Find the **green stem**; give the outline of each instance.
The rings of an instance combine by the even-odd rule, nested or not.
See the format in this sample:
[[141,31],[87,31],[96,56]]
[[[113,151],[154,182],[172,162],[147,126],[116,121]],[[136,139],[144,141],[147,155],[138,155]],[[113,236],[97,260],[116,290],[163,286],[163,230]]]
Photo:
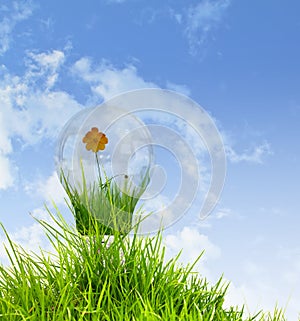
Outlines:
[[95,153],[97,165],[98,170],[98,174],[100,182],[100,186],[102,186],[102,181],[100,168],[100,164],[99,160],[98,155],[99,154]]

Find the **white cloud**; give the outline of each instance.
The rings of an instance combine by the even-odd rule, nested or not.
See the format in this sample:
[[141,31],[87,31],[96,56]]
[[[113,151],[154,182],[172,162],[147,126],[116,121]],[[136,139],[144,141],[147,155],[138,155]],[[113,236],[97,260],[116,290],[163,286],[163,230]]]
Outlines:
[[263,279],[259,278],[254,279],[249,279],[240,284],[235,283],[231,281],[225,280],[230,283],[227,293],[225,297],[224,307],[228,308],[232,306],[239,306],[240,308],[245,305],[245,313],[253,316],[260,311],[273,313],[276,306],[279,308],[284,309],[284,313],[287,320],[298,320],[299,312],[299,302],[297,299],[298,294],[286,291],[286,289],[277,287],[272,283],[267,282]]
[[14,172],[15,172],[10,162],[9,158],[5,156],[0,154],[0,190],[2,189],[6,189],[12,186],[13,186],[14,180]]
[[38,186],[38,192],[42,195],[49,201],[53,201],[56,205],[60,204],[64,204],[67,197],[66,193],[61,184],[58,177],[56,172],[55,172],[45,181],[39,182]]
[[300,271],[300,248],[280,247],[279,251],[274,248],[272,254],[272,258],[276,261],[265,263],[260,258],[254,259],[249,256],[239,264],[241,273],[239,281],[231,280],[228,292],[225,298],[225,307],[245,304],[246,312],[250,312],[252,315],[261,310],[273,312],[276,305],[280,308],[286,309],[286,313],[287,320],[298,320],[299,308],[299,297],[300,293],[299,289],[300,281],[299,275]]
[[[9,136],[9,131],[8,124],[5,118],[6,112],[5,107],[6,106],[2,105],[2,114],[0,110],[0,189],[6,189],[12,186],[14,182],[14,169],[10,161],[8,156],[12,151],[12,145],[11,140]],[[0,90],[0,103],[2,103],[4,99],[1,99],[1,88]]]
[[[189,43],[190,49],[190,54],[196,54],[203,45],[206,42],[212,31],[218,27],[222,21],[224,14],[230,5],[232,0],[203,0],[197,4],[189,7],[185,15],[185,33]],[[178,20],[181,22],[182,19]]]
[[[249,314],[253,315],[262,310],[273,313],[275,306],[286,309],[286,316],[288,320],[296,320],[299,313],[299,305],[297,299],[299,296],[299,281],[300,261],[298,258],[300,252],[298,247],[292,250],[282,249],[278,254],[281,259],[287,262],[277,269],[268,270],[271,268],[263,264],[260,260],[256,261],[249,257],[239,265],[241,273],[238,277],[244,276],[242,281],[228,280],[225,275],[222,282],[230,283],[225,299],[224,307],[227,308],[238,305],[241,309],[245,304],[245,314]],[[186,226],[175,234],[166,235],[163,242],[166,246],[166,255],[168,259],[175,256],[181,249],[182,251],[179,262],[185,265],[194,261],[204,249],[204,254],[195,268],[201,275],[207,278],[209,282],[213,282],[221,276],[215,275],[211,266],[212,262],[221,258],[221,250],[217,245],[213,244],[207,236],[199,232],[196,228]],[[279,273],[275,283],[274,277],[278,273]],[[218,265],[222,264],[222,260],[218,260]],[[229,212],[225,208],[224,212]],[[270,277],[270,273],[275,275]]]
[[56,138],[59,131],[62,127],[69,119],[70,117],[81,109],[81,105],[72,97],[68,93],[61,91],[43,92],[37,91],[35,92],[29,92],[25,98],[24,107],[22,110],[13,110],[11,115],[13,119],[11,123],[14,125],[14,134],[20,137],[25,144],[36,144],[47,138],[50,139]]
[[48,90],[54,86],[58,78],[58,73],[60,68],[65,60],[65,56],[64,52],[57,50],[53,50],[52,52],[44,53],[45,52],[36,54],[32,52],[29,52],[28,55],[29,60],[27,62],[27,67],[28,69],[26,73],[25,78],[31,83],[37,79],[44,79],[45,86],[47,90]]
[[0,82],[0,100],[1,104],[0,119],[5,124],[9,124],[9,127],[4,127],[3,131],[5,130],[0,147],[5,145],[8,150],[11,143],[11,138],[18,136],[26,144],[35,144],[45,138],[54,138],[57,134],[57,130],[76,112],[80,110],[82,106],[71,96],[67,92],[51,90],[58,75],[58,71],[64,60],[64,53],[59,51],[55,51],[48,53],[35,54],[29,53],[28,55],[32,60],[28,65],[24,75],[18,76],[11,74],[7,70]]
[[[48,53],[44,53],[35,54],[31,52],[28,54],[34,61],[38,63],[38,66],[40,66],[53,71],[56,71],[58,68],[64,61],[65,56],[63,52],[58,50],[53,50],[52,52]],[[36,68],[35,64],[34,66],[33,64],[33,68]]]
[[232,210],[229,208],[222,208],[218,210],[214,216],[218,219],[222,219],[226,217],[230,217],[228,216],[232,215]]
[[172,82],[170,82],[168,81],[166,86],[167,88],[167,89],[175,91],[184,94],[182,95],[190,96],[191,92],[189,88],[187,87],[189,86],[176,84]]
[[44,53],[28,53],[26,67],[26,69],[23,75],[15,75],[11,73],[3,65],[0,68],[3,72],[0,78],[0,150],[1,174],[0,188],[5,189],[13,185],[14,170],[17,168],[10,163],[10,158],[14,153],[12,141],[17,139],[24,145],[34,145],[46,139],[55,139],[59,131],[69,118],[75,113],[79,111],[82,107],[71,95],[64,91],[52,89],[59,75],[59,71],[65,60],[65,56],[62,51],[54,50],[52,52]]
[[143,78],[138,75],[137,70],[135,66],[130,64],[122,69],[118,69],[113,66],[106,61],[102,61],[99,65],[93,66],[91,60],[86,57],[79,59],[73,66],[73,71],[76,76],[81,77],[85,81],[90,84],[93,93],[101,97],[105,100],[123,92],[143,88],[149,88],[158,87],[154,83],[145,81]]
[[[31,2],[17,1],[9,2],[9,6],[2,6],[0,9],[0,18],[3,18],[0,22],[0,55],[3,55],[10,47],[12,40],[12,34],[15,27],[18,23],[24,20],[31,16],[33,9]],[[2,15],[1,13],[2,10]]]
[[54,172],[47,178],[42,178],[32,183],[29,183],[25,185],[25,189],[27,193],[31,195],[31,196],[40,197],[44,200],[50,203],[54,202],[57,205],[65,204],[65,199],[67,199],[67,195],[60,182],[58,176],[56,172]]
[[204,251],[203,255],[195,266],[194,270],[199,272],[203,275],[209,279],[212,279],[209,269],[206,267],[206,263],[209,261],[218,259],[221,254],[220,248],[211,242],[206,235],[202,234],[195,228],[186,226],[180,231],[175,234],[170,234],[165,236],[164,242],[166,249],[166,257],[167,259],[171,258],[175,256],[182,250],[181,254],[179,258],[179,262],[185,265],[194,262],[198,258],[200,254]]
[[[24,226],[15,231],[7,231],[12,242],[20,246],[27,251],[31,251],[38,254],[40,251],[40,249],[54,253],[53,248],[48,239],[42,227],[37,221],[28,226]],[[1,264],[8,265],[10,262],[5,247],[6,247],[9,253],[13,254],[8,241],[5,237],[0,237],[0,256]],[[33,217],[47,221],[53,225],[53,221],[50,220],[50,217],[46,210],[41,208],[36,208],[32,213]]]
[[272,155],[273,153],[270,146],[268,142],[264,142],[261,144],[256,146],[250,150],[248,149],[241,153],[240,154],[235,151],[231,146],[227,145],[225,146],[226,152],[228,158],[232,163],[247,162],[251,163],[262,164],[265,156]]

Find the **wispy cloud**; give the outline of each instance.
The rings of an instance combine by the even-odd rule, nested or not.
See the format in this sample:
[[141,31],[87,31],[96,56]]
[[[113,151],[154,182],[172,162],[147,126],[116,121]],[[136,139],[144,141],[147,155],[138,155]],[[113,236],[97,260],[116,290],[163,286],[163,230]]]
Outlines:
[[225,14],[232,1],[233,0],[203,0],[195,4],[190,6],[181,12],[176,12],[172,9],[170,12],[172,16],[177,22],[183,26],[185,35],[189,44],[190,53],[194,55],[198,54],[200,50],[204,50],[204,46],[207,42],[213,35],[213,31],[220,27],[220,25],[222,22]]
[[63,64],[65,60],[65,55],[63,51],[58,50],[54,50],[50,52],[45,52],[39,53],[29,52],[27,56],[27,65],[26,80],[31,82],[36,80],[38,77],[39,81],[43,79],[45,88],[47,90],[51,89],[55,84],[58,78],[60,68]]
[[168,81],[166,85],[167,89],[175,91],[183,94],[187,96],[190,96],[191,92],[191,91],[188,86],[184,85],[176,84],[172,82]]
[[232,163],[247,162],[251,163],[262,164],[265,157],[273,154],[272,150],[269,143],[268,142],[264,142],[260,144],[255,146],[251,149],[248,149],[240,153],[236,152],[231,146],[225,146],[226,153],[228,158]]
[[111,4],[118,4],[123,3],[129,0],[105,0],[106,3]]
[[229,208],[222,208],[218,209],[218,210],[214,216],[218,219],[222,219],[228,217],[232,215],[232,210]]
[[[94,63],[89,57],[84,57],[75,62],[72,68],[72,72],[76,77],[81,78],[84,82],[88,83],[93,93],[97,96],[99,96],[104,99],[110,98],[118,94],[131,90],[146,88],[155,88],[160,87],[156,83],[146,80],[140,75],[136,66],[132,63],[126,64],[124,67],[118,68],[106,60],[103,60],[99,63]],[[181,93],[187,96],[190,96],[191,92],[188,86],[181,84],[177,84],[171,81],[166,81],[165,88]]]
[[90,85],[93,93],[103,98],[103,99],[107,99],[117,94],[131,90],[143,88],[156,87],[158,86],[154,83],[145,81],[142,77],[138,75],[137,69],[134,65],[130,64],[124,67],[119,69],[115,67],[106,61],[102,61],[99,65],[93,66],[92,62],[89,58],[85,57],[80,59],[74,64],[73,68],[73,72],[77,77],[81,78]]
[[26,19],[30,17],[32,13],[34,8],[30,0],[26,2],[24,1],[6,1],[6,5],[2,5],[0,8],[0,55],[3,55],[10,47],[11,43],[13,39],[12,34],[17,24]]

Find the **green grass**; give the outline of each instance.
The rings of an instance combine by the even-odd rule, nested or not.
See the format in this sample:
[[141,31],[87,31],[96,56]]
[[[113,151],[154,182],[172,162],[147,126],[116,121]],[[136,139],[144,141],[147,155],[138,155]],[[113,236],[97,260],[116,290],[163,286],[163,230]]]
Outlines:
[[266,321],[285,320],[280,310],[276,310],[273,314],[261,314],[251,317],[247,316],[242,309],[234,308],[224,309],[223,304],[227,287],[221,279],[215,284],[211,285],[196,273],[192,272],[193,264],[183,268],[177,263],[178,257],[166,262],[164,255],[165,251],[160,233],[152,237],[141,237],[134,233],[130,236],[115,232],[112,244],[108,239],[103,242],[103,229],[97,228],[94,235],[83,236],[73,227],[68,225],[58,211],[54,215],[49,212],[52,222],[39,220],[55,250],[50,254],[42,251],[38,254],[27,252],[11,241],[9,236],[6,232],[9,243],[7,253],[11,261],[10,267],[0,267],[0,320],[6,321],[29,320],[77,320],[117,320],[154,320],[203,320],[207,321],[224,320],[251,320]]
[[[133,229],[133,215],[138,213],[141,209],[136,209],[137,204],[141,196],[145,190],[149,181],[149,173],[147,170],[141,177],[140,187],[135,186],[128,175],[119,175],[112,178],[108,178],[104,169],[100,164],[96,153],[98,172],[97,180],[92,184],[88,185],[86,179],[83,167],[81,169],[82,173],[80,188],[72,186],[62,170],[60,180],[65,189],[75,213],[76,228],[80,234],[85,235],[95,234],[96,229],[100,227],[103,233],[113,235],[115,230],[124,234],[128,234]],[[117,184],[116,180],[122,176],[123,179],[122,188]],[[103,179],[101,173],[101,167],[104,177]]]

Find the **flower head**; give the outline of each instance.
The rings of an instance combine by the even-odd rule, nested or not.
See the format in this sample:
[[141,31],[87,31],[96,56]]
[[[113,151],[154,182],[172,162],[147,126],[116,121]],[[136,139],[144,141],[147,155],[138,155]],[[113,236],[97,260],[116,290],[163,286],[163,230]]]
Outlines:
[[100,150],[104,150],[105,148],[105,146],[108,142],[108,140],[105,134],[101,132],[99,132],[98,128],[94,127],[89,131],[86,134],[82,140],[82,142],[86,144],[86,148],[87,150],[91,150],[96,153]]

